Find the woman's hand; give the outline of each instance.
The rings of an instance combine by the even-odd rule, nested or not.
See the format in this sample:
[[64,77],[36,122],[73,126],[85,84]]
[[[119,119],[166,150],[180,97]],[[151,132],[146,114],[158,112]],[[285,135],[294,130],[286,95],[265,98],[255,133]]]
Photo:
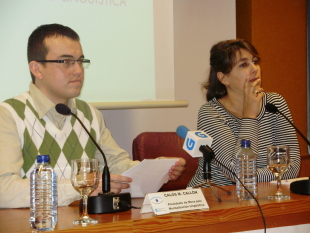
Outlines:
[[261,101],[265,93],[261,93],[265,90],[261,87],[261,80],[260,78],[256,78],[250,79],[251,78],[246,78],[244,86],[244,90],[243,111],[243,118],[253,118],[255,119],[258,115],[261,109]]

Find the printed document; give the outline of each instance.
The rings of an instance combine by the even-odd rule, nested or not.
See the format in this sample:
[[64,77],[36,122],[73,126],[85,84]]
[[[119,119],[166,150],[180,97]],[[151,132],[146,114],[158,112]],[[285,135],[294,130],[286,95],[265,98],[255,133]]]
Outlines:
[[133,181],[130,184],[130,188],[122,190],[122,193],[126,192],[130,192],[132,198],[137,198],[144,197],[146,193],[151,193],[158,192],[162,185],[167,182],[169,178],[168,173],[169,169],[173,166],[178,159],[176,158],[167,159],[163,158],[161,159],[145,159],[140,163],[128,170],[121,174],[124,176],[130,177]]

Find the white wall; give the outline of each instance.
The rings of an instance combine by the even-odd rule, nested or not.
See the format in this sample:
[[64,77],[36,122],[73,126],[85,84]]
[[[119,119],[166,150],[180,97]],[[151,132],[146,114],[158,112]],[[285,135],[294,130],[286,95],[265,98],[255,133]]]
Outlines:
[[175,100],[187,100],[190,105],[186,108],[165,108],[143,109],[105,110],[101,111],[105,119],[107,125],[117,143],[131,155],[132,153],[132,141],[140,133],[150,131],[175,131],[179,125],[184,125],[193,130],[196,130],[197,115],[199,108],[205,101],[205,95],[201,90],[201,85],[205,80],[207,76],[209,65],[209,51],[212,45],[221,40],[236,38],[236,27],[235,0],[174,0],[174,17],[175,77]]

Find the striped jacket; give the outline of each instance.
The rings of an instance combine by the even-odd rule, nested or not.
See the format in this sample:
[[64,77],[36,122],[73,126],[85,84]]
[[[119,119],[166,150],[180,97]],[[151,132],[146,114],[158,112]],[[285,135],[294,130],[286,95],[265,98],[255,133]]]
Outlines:
[[[283,97],[275,93],[265,93],[263,100],[263,106],[259,114],[256,119],[245,118],[241,119],[233,115],[225,109],[217,99],[213,99],[202,106],[199,111],[198,116],[198,130],[206,131],[213,139],[212,148],[218,161],[226,166],[229,170],[218,164],[213,160],[211,166],[211,182],[216,185],[230,185],[234,183],[235,179],[231,171],[235,172],[236,155],[240,147],[240,139],[249,139],[251,142],[251,148],[257,155],[257,172],[258,182],[275,180],[275,177],[267,167],[267,160],[266,156],[267,150],[267,146],[274,145],[286,145],[290,147],[290,153],[291,163],[289,169],[283,174],[283,179],[296,178],[298,175],[300,167],[300,157],[299,146],[295,131],[292,126],[288,123],[284,117],[279,114],[268,113],[265,108],[266,103],[272,103],[284,114],[292,121],[291,115],[287,105]],[[188,186],[191,187],[204,182],[203,175],[203,158],[199,158],[199,166],[194,176]]]

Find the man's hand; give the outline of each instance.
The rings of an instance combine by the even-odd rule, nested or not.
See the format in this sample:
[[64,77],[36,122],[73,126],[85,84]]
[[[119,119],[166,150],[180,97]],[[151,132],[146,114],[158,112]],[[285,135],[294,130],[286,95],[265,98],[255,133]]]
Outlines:
[[[110,177],[110,192],[116,193],[120,193],[122,189],[126,189],[130,187],[129,183],[132,182],[132,179],[128,177],[120,175],[115,175],[111,174]],[[96,190],[95,190],[89,195],[92,196],[97,196],[101,191],[102,193],[102,182],[100,179],[100,183]],[[101,178],[101,173],[100,176]]]
[[[130,187],[130,182],[132,182],[132,179],[128,177],[120,175],[115,175],[111,174],[110,177],[111,192],[116,193],[120,193],[122,189],[126,189]],[[169,173],[169,180],[176,180],[182,173],[185,169],[184,167],[186,163],[185,159],[181,158],[177,158],[180,159],[170,168]],[[89,195],[92,196],[96,196],[99,194],[98,193],[102,192],[102,182],[100,179],[100,183],[96,190],[95,190]],[[172,157],[160,157],[164,159],[170,159],[174,157]]]
[[122,189],[126,189],[130,187],[130,183],[129,185],[128,183],[132,182],[132,179],[128,177],[120,175],[112,175],[114,174],[110,175],[111,191],[112,192],[116,193],[120,193]]
[[[172,166],[169,171],[169,180],[176,180],[182,173],[185,169],[185,167],[184,167],[186,163],[185,159],[181,158],[177,158],[180,160],[176,161],[175,165]],[[169,158],[169,159],[172,157],[166,157],[164,158]]]

